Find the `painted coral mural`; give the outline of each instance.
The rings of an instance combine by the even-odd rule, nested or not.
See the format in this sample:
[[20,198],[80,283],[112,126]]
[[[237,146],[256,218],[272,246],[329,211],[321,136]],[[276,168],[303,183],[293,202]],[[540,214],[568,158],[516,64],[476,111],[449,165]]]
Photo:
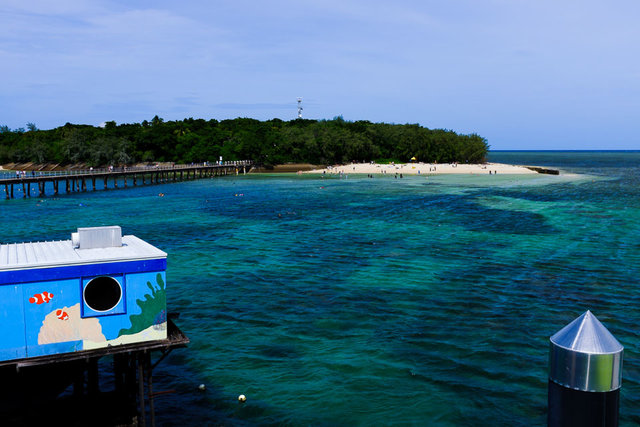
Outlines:
[[38,335],[38,344],[48,344],[72,341],[83,341],[87,340],[95,342],[100,342],[104,343],[106,339],[102,332],[102,328],[97,318],[81,318],[80,305],[79,303],[72,306],[54,310],[45,316]]
[[166,325],[166,289],[162,276],[159,272],[156,276],[157,288],[148,281],[147,286],[151,292],[150,294],[145,294],[143,299],[139,299],[135,302],[141,309],[140,314],[130,315],[131,327],[120,331],[118,336],[136,334],[151,327],[156,326]]
[[[57,352],[97,349],[111,346],[166,339],[167,335],[166,287],[162,273],[147,273],[128,276],[129,307],[124,314],[87,315],[82,313],[82,303],[66,306],[62,301],[79,298],[77,294],[70,293],[67,289],[73,289],[73,283],[66,283],[67,287],[58,282],[51,292],[41,292],[41,286],[36,286],[36,293],[29,300],[29,307],[32,318],[37,322],[37,346],[56,344],[58,347],[35,348],[35,334],[29,346],[30,353],[34,355],[51,354]],[[72,346],[60,347],[60,345],[68,342]],[[52,283],[47,284],[52,288]]]

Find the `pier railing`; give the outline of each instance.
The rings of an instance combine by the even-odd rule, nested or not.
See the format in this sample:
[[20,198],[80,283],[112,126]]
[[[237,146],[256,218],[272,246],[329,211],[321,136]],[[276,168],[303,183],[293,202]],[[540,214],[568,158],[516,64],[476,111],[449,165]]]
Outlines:
[[[137,186],[139,182],[143,185],[173,182],[245,173],[250,170],[254,162],[246,160],[209,163],[209,162],[187,165],[161,165],[126,167],[116,167],[60,171],[41,171],[28,173],[24,171],[17,171],[15,176],[0,176],[0,183],[7,199],[13,199],[17,193],[23,197],[37,196],[42,198],[47,192],[47,187],[53,191],[53,195],[59,195],[59,184],[63,181],[66,193],[87,191],[89,183],[93,191],[100,189],[107,190],[111,180],[113,188],[127,188],[129,177],[133,186]],[[37,184],[38,190],[34,188],[32,193],[31,184]],[[96,186],[96,181],[103,182],[101,186]]]
[[167,171],[192,169],[201,167],[224,166],[251,166],[255,162],[248,160],[240,160],[238,161],[208,162],[199,163],[168,165],[153,165],[135,166],[113,167],[81,169],[75,169],[51,171],[32,171],[10,170],[0,171],[0,182],[9,179],[18,180],[31,178],[52,177],[60,177],[108,173],[121,172],[144,172]]

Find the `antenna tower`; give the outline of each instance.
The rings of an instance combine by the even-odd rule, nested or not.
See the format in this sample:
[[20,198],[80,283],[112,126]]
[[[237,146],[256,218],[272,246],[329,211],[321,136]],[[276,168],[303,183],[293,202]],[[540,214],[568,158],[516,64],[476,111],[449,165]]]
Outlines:
[[299,97],[297,99],[297,118],[300,119],[302,118],[302,113],[303,109],[302,104],[302,99],[303,98]]

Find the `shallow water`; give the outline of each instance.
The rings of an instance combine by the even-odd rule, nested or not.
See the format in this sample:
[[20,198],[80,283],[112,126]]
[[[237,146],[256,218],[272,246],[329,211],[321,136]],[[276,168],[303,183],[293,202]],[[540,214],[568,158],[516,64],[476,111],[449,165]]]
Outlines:
[[[546,421],[548,337],[589,308],[625,346],[621,415],[621,425],[640,424],[638,347],[640,254],[640,152],[597,153],[491,152],[490,161],[561,168],[563,176],[500,176],[377,177],[322,178],[318,176],[242,176],[37,199],[0,201],[2,242],[65,239],[78,227],[116,224],[169,253],[167,276],[169,310],[182,313],[178,323],[191,339],[190,348],[177,350],[156,368],[155,390],[176,389],[176,393],[157,398],[158,418],[163,425],[506,425],[544,425]],[[248,396],[245,405],[237,404],[239,393]],[[196,389],[201,382],[207,385],[206,393]]]

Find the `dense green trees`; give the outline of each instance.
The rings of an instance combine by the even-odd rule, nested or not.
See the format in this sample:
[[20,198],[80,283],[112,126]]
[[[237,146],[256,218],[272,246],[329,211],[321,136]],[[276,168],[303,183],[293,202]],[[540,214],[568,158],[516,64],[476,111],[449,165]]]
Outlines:
[[92,166],[158,161],[169,161],[180,163],[215,161],[221,156],[226,160],[250,159],[263,164],[280,164],[290,162],[301,162],[317,164],[334,164],[355,161],[393,160],[405,163],[415,156],[419,161],[444,163],[445,162],[476,163],[485,161],[488,150],[487,140],[475,134],[461,135],[449,130],[428,129],[415,124],[400,125],[363,121],[349,122],[340,117],[329,120],[314,120],[298,119],[287,122],[277,119],[263,121],[247,118],[220,121],[189,118],[181,121],[166,121],[156,116],[149,122],[118,125],[114,122],[108,122],[102,127],[68,124],[52,130],[38,130],[34,123],[29,123],[26,129],[12,130],[5,126],[0,126],[0,163],[18,162],[57,163],[63,164],[82,163]]

